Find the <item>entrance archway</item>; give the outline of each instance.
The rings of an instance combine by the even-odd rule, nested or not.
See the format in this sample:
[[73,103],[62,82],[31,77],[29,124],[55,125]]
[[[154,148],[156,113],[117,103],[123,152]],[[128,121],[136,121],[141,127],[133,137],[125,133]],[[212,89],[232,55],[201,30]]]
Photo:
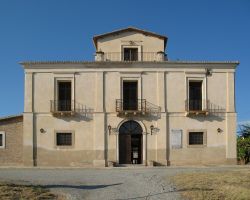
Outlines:
[[140,164],[142,163],[143,153],[142,154],[143,143],[142,134],[143,130],[139,123],[135,121],[131,120],[125,122],[120,126],[119,131],[119,163],[122,164]]

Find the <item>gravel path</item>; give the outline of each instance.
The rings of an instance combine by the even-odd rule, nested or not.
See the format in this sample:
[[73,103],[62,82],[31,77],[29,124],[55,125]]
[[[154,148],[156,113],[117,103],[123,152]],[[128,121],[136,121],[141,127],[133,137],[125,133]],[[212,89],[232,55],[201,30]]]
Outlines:
[[143,167],[141,168],[114,168],[92,169],[43,169],[35,168],[17,169],[11,168],[13,169],[0,168],[0,180],[5,181],[22,184],[27,184],[42,185],[50,189],[55,192],[65,194],[68,199],[76,200],[81,199],[86,199],[90,200],[94,199],[111,200],[143,199],[152,200],[157,199],[171,200],[180,199],[180,194],[176,191],[174,186],[170,182],[170,178],[177,173],[200,171],[214,171],[232,169],[227,167],[219,167],[183,168],[171,167],[149,168]]

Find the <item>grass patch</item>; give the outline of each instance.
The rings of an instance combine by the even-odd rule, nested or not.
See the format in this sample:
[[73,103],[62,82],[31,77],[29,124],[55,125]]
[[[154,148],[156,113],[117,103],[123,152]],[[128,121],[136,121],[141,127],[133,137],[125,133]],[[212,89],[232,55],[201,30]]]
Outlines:
[[20,185],[9,183],[0,183],[0,199],[3,200],[49,200],[63,200],[63,198],[58,196],[59,195],[54,194],[47,189],[44,188],[40,186],[24,185]]
[[209,172],[205,173],[200,172],[179,174],[174,177],[173,180],[178,190],[185,199],[196,200],[200,200],[204,199],[209,200],[243,200],[250,199],[250,169],[241,169],[239,170],[234,170],[219,172]]

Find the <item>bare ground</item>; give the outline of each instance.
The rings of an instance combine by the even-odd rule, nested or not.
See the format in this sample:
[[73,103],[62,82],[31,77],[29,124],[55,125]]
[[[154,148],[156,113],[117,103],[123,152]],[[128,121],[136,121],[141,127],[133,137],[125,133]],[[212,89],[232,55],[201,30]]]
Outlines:
[[177,187],[177,191],[179,191],[185,199],[198,200],[204,200],[202,199],[211,200],[250,200],[250,168],[245,169],[239,168],[241,169],[234,169],[225,171],[215,172],[195,172],[183,173],[176,175],[173,179]]
[[[249,175],[250,167],[228,166],[201,166],[199,167],[148,167],[116,168],[82,169],[78,168],[61,168],[57,169],[53,168],[0,168],[0,182],[11,183],[20,186],[32,186],[35,191],[37,190],[36,186],[39,186],[38,189],[44,191],[44,195],[50,194],[61,194],[65,199],[74,200],[82,199],[123,200],[128,199],[132,200],[136,199],[151,200],[176,200],[186,198],[193,199],[204,198],[208,191],[217,191],[216,188],[222,188],[229,197],[233,197],[230,192],[240,192],[245,195],[249,195]],[[202,196],[193,196],[189,193],[187,197],[186,192],[195,192],[198,190],[203,192]],[[226,200],[228,196],[220,196]],[[197,185],[190,185],[194,183]],[[246,197],[242,195],[243,199]]]

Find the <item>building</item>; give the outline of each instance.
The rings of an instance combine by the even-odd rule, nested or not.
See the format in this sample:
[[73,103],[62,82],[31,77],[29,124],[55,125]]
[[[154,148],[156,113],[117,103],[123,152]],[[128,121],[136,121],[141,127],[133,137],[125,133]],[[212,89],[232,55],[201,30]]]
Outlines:
[[108,166],[122,164],[164,165],[215,164],[236,163],[236,122],[235,99],[235,69],[239,63],[228,61],[224,62],[216,61],[211,62],[201,61],[171,61],[165,56],[168,37],[136,28],[131,27],[92,37],[97,52],[94,61],[27,61],[21,63],[25,72],[25,104],[23,116],[23,144],[22,149],[24,166]]

